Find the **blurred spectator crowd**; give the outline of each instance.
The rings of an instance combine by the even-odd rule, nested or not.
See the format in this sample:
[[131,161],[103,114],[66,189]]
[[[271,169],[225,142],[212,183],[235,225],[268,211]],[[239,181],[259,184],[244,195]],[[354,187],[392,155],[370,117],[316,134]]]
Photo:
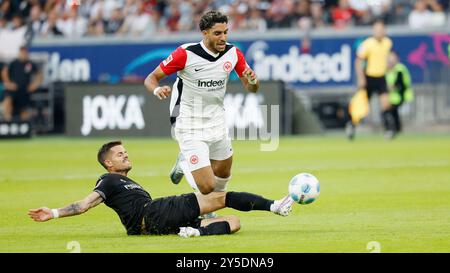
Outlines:
[[124,35],[148,37],[157,34],[192,31],[198,30],[198,23],[201,16],[208,9],[218,9],[230,17],[229,26],[231,30],[247,30],[263,32],[268,29],[285,28],[299,28],[303,29],[329,27],[340,29],[371,24],[377,19],[382,19],[388,24],[407,24],[414,29],[448,25],[449,0],[183,0],[25,0],[0,0],[0,32],[20,30],[26,33],[26,38],[55,36],[68,37],[114,35]]

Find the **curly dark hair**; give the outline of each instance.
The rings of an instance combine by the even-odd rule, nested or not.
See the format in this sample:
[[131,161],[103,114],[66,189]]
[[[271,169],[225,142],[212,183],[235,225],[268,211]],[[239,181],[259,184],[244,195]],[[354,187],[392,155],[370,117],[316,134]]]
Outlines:
[[204,14],[201,18],[199,23],[199,27],[201,31],[210,29],[211,28],[217,23],[228,23],[228,17],[220,12],[219,11],[211,10]]

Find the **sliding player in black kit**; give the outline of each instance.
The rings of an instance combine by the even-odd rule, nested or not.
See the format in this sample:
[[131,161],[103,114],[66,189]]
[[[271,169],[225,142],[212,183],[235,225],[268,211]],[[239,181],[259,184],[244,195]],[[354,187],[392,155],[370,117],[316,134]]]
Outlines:
[[29,210],[28,215],[35,221],[42,222],[57,218],[81,214],[103,202],[118,214],[122,223],[126,229],[128,235],[177,234],[182,237],[227,234],[234,233],[240,229],[239,219],[235,216],[225,216],[209,219],[200,219],[199,216],[208,213],[227,207],[242,211],[259,210],[269,211],[282,216],[287,216],[291,212],[294,201],[288,196],[276,201],[270,200],[255,194],[243,192],[213,192],[207,195],[195,193],[152,199],[149,193],[127,176],[132,167],[126,150],[120,141],[105,143],[98,152],[98,162],[109,172],[99,177],[93,192],[82,200],[73,203],[63,208],[55,209],[44,207]]

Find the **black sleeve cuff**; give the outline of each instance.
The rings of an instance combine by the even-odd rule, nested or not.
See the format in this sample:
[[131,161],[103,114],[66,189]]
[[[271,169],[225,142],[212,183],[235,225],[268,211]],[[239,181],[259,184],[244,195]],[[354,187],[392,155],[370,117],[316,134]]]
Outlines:
[[96,192],[99,194],[100,194],[100,196],[104,199],[102,200],[106,200],[106,198],[105,194],[101,191],[97,189],[93,191]]

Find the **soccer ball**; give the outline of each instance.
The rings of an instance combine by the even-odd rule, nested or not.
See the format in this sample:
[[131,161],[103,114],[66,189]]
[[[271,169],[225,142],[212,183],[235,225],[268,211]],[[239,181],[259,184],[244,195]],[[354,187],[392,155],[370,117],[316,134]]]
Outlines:
[[314,175],[307,173],[300,173],[292,178],[289,184],[289,193],[292,199],[296,202],[303,205],[312,203],[317,199],[320,193],[320,184],[318,180]]

